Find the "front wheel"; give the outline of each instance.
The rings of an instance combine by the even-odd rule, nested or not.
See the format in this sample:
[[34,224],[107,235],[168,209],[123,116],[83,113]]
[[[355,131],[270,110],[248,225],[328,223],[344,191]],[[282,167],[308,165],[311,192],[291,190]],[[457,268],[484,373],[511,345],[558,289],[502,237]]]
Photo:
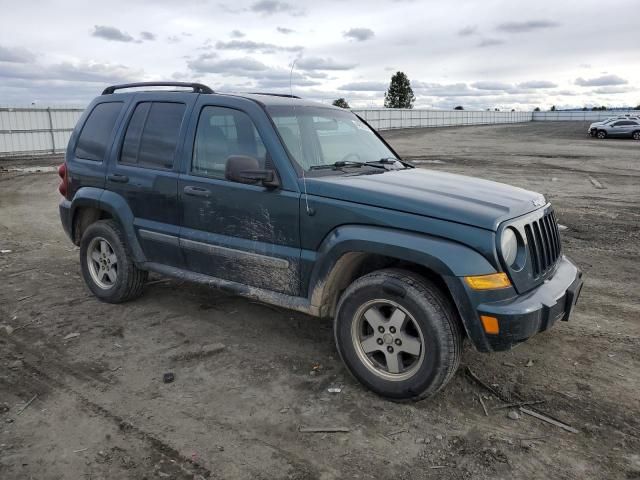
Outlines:
[[632,137],[635,140],[640,140],[640,130],[633,132]]
[[141,296],[143,286],[148,276],[148,272],[138,269],[134,263],[126,245],[124,235],[119,225],[114,220],[101,220],[90,225],[83,234],[80,245],[80,257],[82,274],[87,285],[94,295],[103,301],[110,303],[120,303]]
[[435,284],[409,271],[393,269],[385,269],[363,276],[348,287],[340,299],[334,323],[334,331],[337,348],[345,364],[354,377],[367,387],[382,396],[397,400],[419,400],[435,394],[448,383],[457,369],[460,362],[462,346],[462,336],[457,315],[450,301]]
[[605,139],[607,137],[607,133],[603,130],[601,130],[597,132],[596,136],[600,139]]

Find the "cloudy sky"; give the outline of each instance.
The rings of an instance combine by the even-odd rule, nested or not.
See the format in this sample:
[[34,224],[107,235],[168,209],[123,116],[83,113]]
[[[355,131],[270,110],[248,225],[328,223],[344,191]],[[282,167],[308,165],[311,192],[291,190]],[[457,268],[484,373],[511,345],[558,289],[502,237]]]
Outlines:
[[202,82],[219,91],[262,91],[289,92],[291,64],[295,63],[291,78],[294,94],[326,102],[344,96],[352,106],[382,106],[384,92],[394,71],[402,70],[410,77],[416,96],[416,107],[449,109],[461,104],[467,109],[495,108],[524,110],[535,107],[624,106],[640,104],[640,16],[637,0],[539,0],[528,3],[504,0],[458,0],[454,2],[418,0],[297,0],[111,0],[107,2],[68,0],[0,0],[2,12],[0,34],[0,105],[85,104],[106,85],[120,82],[163,79]]

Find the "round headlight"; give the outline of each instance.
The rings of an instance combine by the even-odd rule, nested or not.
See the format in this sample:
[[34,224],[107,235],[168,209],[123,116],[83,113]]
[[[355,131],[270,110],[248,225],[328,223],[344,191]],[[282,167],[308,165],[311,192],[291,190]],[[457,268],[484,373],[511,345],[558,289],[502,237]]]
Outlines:
[[515,262],[517,257],[518,249],[518,243],[515,232],[510,228],[508,228],[503,231],[501,238],[501,250],[502,256],[507,265],[511,267]]

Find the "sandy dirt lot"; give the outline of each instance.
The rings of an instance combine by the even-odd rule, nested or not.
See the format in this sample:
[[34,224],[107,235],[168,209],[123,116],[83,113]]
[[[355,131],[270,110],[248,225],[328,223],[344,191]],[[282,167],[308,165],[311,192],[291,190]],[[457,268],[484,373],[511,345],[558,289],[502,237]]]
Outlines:
[[[14,171],[15,166],[54,166],[55,160],[0,161],[0,352],[0,479],[341,479],[622,478],[640,478],[640,143],[626,140],[597,141],[586,137],[584,123],[540,123],[512,125],[394,131],[383,134],[400,153],[422,167],[484,177],[543,192],[555,205],[560,223],[568,227],[562,234],[565,252],[583,268],[587,280],[572,321],[560,324],[510,352],[486,355],[466,347],[461,368],[449,386],[435,398],[413,404],[395,404],[369,393],[349,376],[336,354],[330,323],[230,296],[214,290],[153,276],[141,299],[122,305],[103,304],[90,295],[81,278],[77,250],[64,235],[57,215],[56,173]],[[576,434],[503,407],[505,403],[468,378],[467,367],[506,398],[543,402],[533,408],[578,429]],[[300,433],[299,427],[348,427],[348,433]],[[176,381],[164,385],[162,374],[174,371]],[[340,393],[327,392],[334,385],[342,388]]]

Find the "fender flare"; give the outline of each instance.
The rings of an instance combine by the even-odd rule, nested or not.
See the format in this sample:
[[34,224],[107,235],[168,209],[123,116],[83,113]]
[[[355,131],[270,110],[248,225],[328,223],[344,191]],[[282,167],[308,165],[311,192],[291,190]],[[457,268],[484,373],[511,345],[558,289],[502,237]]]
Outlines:
[[144,263],[146,259],[137,237],[133,226],[134,222],[134,216],[126,200],[119,194],[94,187],[82,187],[76,193],[71,203],[71,232],[72,238],[74,238],[75,216],[78,209],[84,207],[91,207],[108,212],[120,225],[126,237],[128,246],[129,247],[135,263],[140,264]]
[[495,268],[478,252],[462,244],[437,237],[394,229],[357,225],[347,225],[335,228],[323,241],[318,249],[315,264],[311,274],[309,286],[309,296],[313,305],[320,306],[322,292],[330,275],[344,255],[353,252],[381,255],[417,264],[426,267],[444,278],[495,273]]

